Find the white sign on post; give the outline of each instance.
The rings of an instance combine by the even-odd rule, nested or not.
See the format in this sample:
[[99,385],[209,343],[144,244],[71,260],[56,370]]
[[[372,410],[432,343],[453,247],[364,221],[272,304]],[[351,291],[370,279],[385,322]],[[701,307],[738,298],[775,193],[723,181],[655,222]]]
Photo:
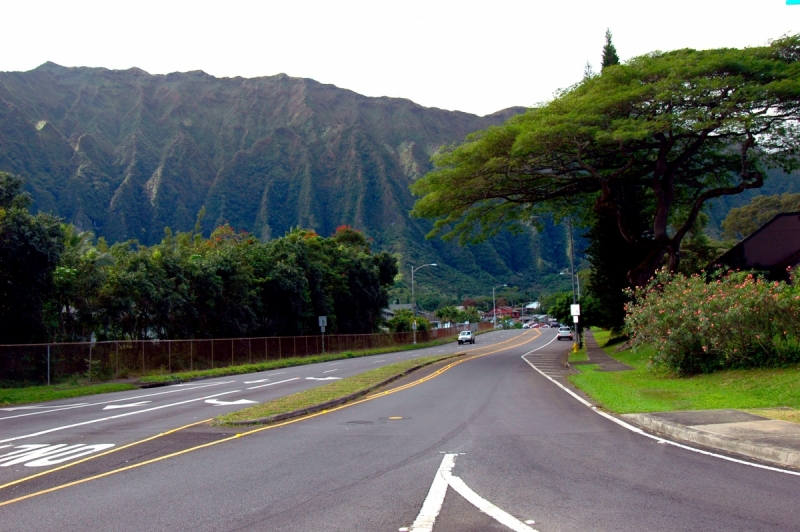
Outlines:
[[571,315],[574,316],[580,316],[580,305],[578,304],[572,304],[570,305],[571,309]]
[[575,315],[573,317],[574,324],[575,323],[577,324],[579,321],[579,316]]
[[318,319],[319,325],[322,331],[323,333],[327,324],[327,316],[319,316]]

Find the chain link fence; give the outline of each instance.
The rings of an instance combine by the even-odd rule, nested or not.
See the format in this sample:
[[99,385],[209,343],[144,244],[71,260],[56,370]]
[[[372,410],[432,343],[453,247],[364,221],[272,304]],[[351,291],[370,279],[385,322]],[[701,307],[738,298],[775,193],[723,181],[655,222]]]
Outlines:
[[[338,353],[412,344],[413,333],[394,333],[280,337],[213,339],[120,341],[73,343],[0,345],[0,387],[22,383],[39,384],[57,383],[75,377],[95,382],[154,374],[211,369],[264,362],[286,358],[307,357],[327,353]],[[418,343],[455,336],[465,327],[418,331],[416,335]],[[479,323],[466,327],[476,330],[491,328],[491,323]]]

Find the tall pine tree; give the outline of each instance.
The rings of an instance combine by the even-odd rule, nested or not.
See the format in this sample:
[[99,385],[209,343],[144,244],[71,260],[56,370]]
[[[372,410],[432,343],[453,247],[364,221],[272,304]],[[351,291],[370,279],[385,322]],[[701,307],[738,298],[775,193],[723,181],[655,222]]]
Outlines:
[[615,47],[612,42],[612,35],[609,28],[607,29],[605,35],[606,42],[603,48],[602,61],[602,67],[603,69],[609,66],[616,65],[620,63],[619,57]]

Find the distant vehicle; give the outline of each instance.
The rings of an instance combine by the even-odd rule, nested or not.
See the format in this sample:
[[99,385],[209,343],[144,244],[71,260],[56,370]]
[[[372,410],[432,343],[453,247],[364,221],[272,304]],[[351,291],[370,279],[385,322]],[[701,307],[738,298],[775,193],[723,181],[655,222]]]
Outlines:
[[557,340],[562,340],[563,338],[567,338],[572,341],[573,337],[572,329],[568,327],[560,327],[558,332],[557,335]]
[[472,331],[462,331],[458,337],[458,344],[461,345],[465,343],[475,344],[475,337]]

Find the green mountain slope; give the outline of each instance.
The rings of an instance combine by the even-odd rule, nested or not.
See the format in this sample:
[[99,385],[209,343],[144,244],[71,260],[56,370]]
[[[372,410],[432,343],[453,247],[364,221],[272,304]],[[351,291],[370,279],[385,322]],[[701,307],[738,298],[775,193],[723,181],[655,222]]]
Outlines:
[[0,73],[0,169],[24,176],[37,209],[51,212],[112,242],[134,238],[149,245],[160,240],[167,225],[175,231],[191,230],[201,207],[205,206],[204,233],[225,222],[265,239],[282,235],[293,226],[310,228],[327,237],[343,223],[359,229],[372,239],[374,247],[400,254],[403,273],[411,263],[440,262],[437,273],[424,278],[427,288],[452,297],[486,294],[494,283],[528,286],[566,266],[563,236],[555,227],[547,237],[529,231],[520,236],[503,235],[481,246],[461,248],[451,243],[423,240],[431,224],[407,217],[414,200],[407,186],[430,169],[429,157],[443,145],[459,142],[469,133],[499,123],[524,109],[512,108],[484,117],[420,106],[406,99],[370,98],[334,86],[284,75],[259,78],[216,78],[199,71],[155,76],[138,69],[119,71],[95,68],[64,68],[49,62],[32,71]]

